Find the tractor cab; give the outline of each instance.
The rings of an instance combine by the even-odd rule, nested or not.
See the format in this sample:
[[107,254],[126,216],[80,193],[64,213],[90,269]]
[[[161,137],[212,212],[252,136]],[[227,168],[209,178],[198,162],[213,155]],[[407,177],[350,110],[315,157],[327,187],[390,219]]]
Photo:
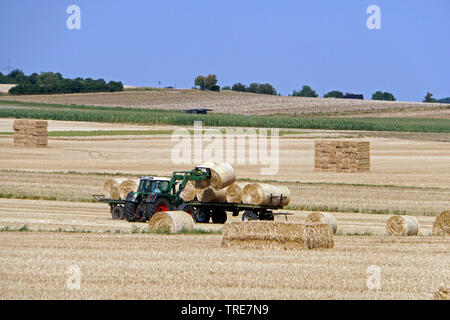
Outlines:
[[157,177],[141,177],[137,192],[138,193],[147,195],[149,194],[156,193],[160,193],[168,188],[170,180],[169,178]]

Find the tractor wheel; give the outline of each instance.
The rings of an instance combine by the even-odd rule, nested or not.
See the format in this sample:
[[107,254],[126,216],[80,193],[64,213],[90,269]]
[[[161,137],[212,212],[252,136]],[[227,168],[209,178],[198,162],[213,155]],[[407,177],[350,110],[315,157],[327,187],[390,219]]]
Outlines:
[[211,215],[211,211],[210,209],[199,207],[195,212],[194,217],[194,221],[198,223],[208,223],[210,219]]
[[129,222],[133,222],[136,221],[136,203],[127,201],[124,207],[124,215],[125,219]]
[[224,224],[227,220],[227,214],[225,210],[213,210],[212,213],[212,221],[213,223]]
[[121,206],[116,206],[112,209],[111,213],[113,221],[114,220],[120,220],[124,219],[124,208]]
[[185,204],[180,205],[177,209],[177,210],[181,211],[185,211],[187,213],[193,218],[194,218],[195,210],[193,206]]
[[242,221],[258,220],[258,218],[259,218],[257,213],[253,211],[245,211],[242,216]]
[[155,213],[172,210],[172,206],[170,202],[165,198],[160,198],[155,200],[155,201],[151,203],[147,203],[146,208],[145,216],[147,221],[151,219]]

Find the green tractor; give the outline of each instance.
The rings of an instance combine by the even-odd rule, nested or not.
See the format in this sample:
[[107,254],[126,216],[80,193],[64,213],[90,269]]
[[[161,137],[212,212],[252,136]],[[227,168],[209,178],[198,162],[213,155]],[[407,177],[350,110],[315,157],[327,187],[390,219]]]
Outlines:
[[209,168],[197,167],[191,171],[177,171],[173,173],[171,178],[147,177],[141,177],[137,192],[130,192],[125,199],[124,214],[126,220],[132,222],[144,222],[150,220],[154,214],[162,211],[179,210],[183,210],[187,212],[192,216],[194,215],[194,209],[190,206],[185,204],[180,195],[189,180],[198,181],[211,177],[211,173]]

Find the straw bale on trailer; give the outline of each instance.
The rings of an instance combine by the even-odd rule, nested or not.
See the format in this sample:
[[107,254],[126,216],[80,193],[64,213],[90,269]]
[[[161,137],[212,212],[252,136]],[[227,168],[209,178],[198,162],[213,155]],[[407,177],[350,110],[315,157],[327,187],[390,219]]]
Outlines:
[[[206,188],[211,186],[211,178],[206,178],[206,179],[195,181],[194,184],[196,189],[201,189]],[[197,167],[201,167],[210,168],[210,169],[216,165],[215,163],[210,161],[207,161],[203,163],[197,166]]]
[[136,191],[139,185],[140,180],[138,179],[128,179],[126,180],[125,180],[119,184],[118,188],[120,195],[121,198],[124,199],[126,198],[129,192]]
[[211,167],[211,185],[214,189],[219,190],[224,188],[230,185],[235,182],[236,176],[233,167],[228,163],[221,163]]
[[216,190],[210,187],[202,189],[196,189],[196,197],[198,201],[203,202],[215,202],[222,203],[226,201],[226,189]]
[[123,182],[127,180],[128,179],[122,178],[112,178],[106,180],[103,186],[103,189],[107,198],[116,199],[120,199],[121,197],[120,191],[119,188],[122,183]]
[[193,181],[189,180],[186,185],[182,192],[181,192],[180,196],[183,200],[187,202],[194,201],[196,197],[196,191],[195,186]]
[[267,206],[272,205],[279,205],[280,197],[283,196],[283,199],[281,203],[282,206],[286,206],[290,201],[290,193],[287,187],[281,186],[275,186],[270,184],[260,183],[255,183],[246,185],[242,192],[242,202],[248,204]]
[[231,203],[241,203],[242,201],[242,196],[243,188],[250,183],[247,183],[236,182],[227,187],[226,192],[226,202]]

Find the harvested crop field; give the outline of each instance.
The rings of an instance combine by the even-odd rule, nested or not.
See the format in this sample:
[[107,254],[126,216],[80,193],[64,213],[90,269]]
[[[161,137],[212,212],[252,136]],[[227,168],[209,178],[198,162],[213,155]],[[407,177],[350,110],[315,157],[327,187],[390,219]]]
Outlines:
[[[289,251],[238,249],[220,248],[221,236],[119,234],[36,233],[32,232],[16,233],[2,232],[0,236],[0,244],[3,255],[0,261],[1,299],[206,299],[302,299],[432,299],[435,292],[449,276],[450,256],[448,252],[450,238],[434,237],[421,237],[399,238],[379,236],[343,236],[335,238],[335,248],[330,250]],[[372,265],[378,266],[381,270],[380,290],[370,290],[367,285],[368,277],[367,268]],[[70,266],[80,268],[80,290],[69,290],[66,283],[71,275],[68,271]]]
[[[379,299],[432,299],[435,291],[450,280],[450,237],[431,235],[436,216],[450,207],[450,143],[447,134],[395,134],[320,130],[293,130],[292,134],[280,136],[280,169],[276,176],[261,176],[259,165],[234,165],[239,182],[262,182],[289,187],[292,203],[282,211],[294,214],[275,216],[276,222],[304,223],[310,212],[325,211],[336,217],[338,227],[334,241],[335,249],[290,251],[221,248],[223,224],[196,224],[195,228],[207,233],[170,235],[149,233],[147,224],[112,220],[107,204],[93,202],[91,195],[103,192],[103,184],[109,178],[135,178],[141,175],[169,176],[175,170],[192,169],[192,165],[177,165],[168,160],[175,142],[171,141],[170,134],[109,136],[49,136],[47,149],[14,148],[12,135],[1,135],[0,142],[0,245],[3,254],[0,260],[0,299],[206,299]],[[367,173],[314,172],[314,140],[324,138],[351,139],[371,141],[371,171]],[[142,126],[77,122],[49,121],[49,131],[138,130],[171,131],[173,126]],[[415,215],[420,225],[419,236],[403,237],[386,236],[386,222],[393,214]],[[381,269],[381,290],[367,289],[368,267],[374,265]],[[69,290],[66,284],[71,266],[79,267],[82,277],[80,290]],[[2,119],[0,123],[0,131],[12,132],[12,119]],[[241,217],[233,217],[228,213],[228,222],[240,221]]]
[[59,104],[69,104],[100,106],[131,107],[168,110],[181,110],[193,108],[206,108],[211,109],[216,113],[247,114],[263,115],[268,114],[306,114],[352,112],[376,112],[390,110],[402,111],[412,109],[422,109],[426,107],[438,108],[449,106],[445,104],[428,104],[413,102],[383,101],[323,98],[312,98],[266,95],[228,91],[214,92],[180,89],[154,89],[147,91],[127,91],[111,93],[56,94],[52,95],[8,96],[0,97],[4,100],[13,100],[25,102],[33,102]]

